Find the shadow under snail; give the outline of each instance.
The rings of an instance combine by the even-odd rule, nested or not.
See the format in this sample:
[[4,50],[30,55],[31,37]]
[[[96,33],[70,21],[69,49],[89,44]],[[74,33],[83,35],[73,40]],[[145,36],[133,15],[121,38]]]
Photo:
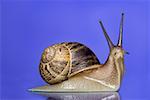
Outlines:
[[48,84],[51,84],[49,86],[52,91],[117,91],[119,90],[124,71],[124,54],[127,53],[123,50],[122,45],[123,22],[124,17],[123,19],[124,14],[122,14],[121,22],[120,24],[119,35],[118,44],[114,45],[110,39],[101,21],[99,21],[100,24],[109,46],[110,52],[108,57],[105,63],[101,64],[96,56],[89,48],[84,45],[80,43],[74,42],[65,42],[58,44],[56,44],[45,49],[43,53],[41,58],[39,70],[42,77]]

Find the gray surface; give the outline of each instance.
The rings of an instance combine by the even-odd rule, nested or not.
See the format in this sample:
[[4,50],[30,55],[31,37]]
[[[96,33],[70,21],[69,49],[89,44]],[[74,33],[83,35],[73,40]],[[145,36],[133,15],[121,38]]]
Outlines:
[[70,93],[72,92],[68,93],[59,93],[61,92],[57,93],[59,92],[54,93],[56,92],[51,93],[45,92],[32,92],[35,94],[41,95],[47,97],[47,99],[45,100],[120,100],[120,97],[118,93],[116,92],[83,92],[85,93],[81,92],[83,93],[77,92],[79,93],[75,92],[77,93]]

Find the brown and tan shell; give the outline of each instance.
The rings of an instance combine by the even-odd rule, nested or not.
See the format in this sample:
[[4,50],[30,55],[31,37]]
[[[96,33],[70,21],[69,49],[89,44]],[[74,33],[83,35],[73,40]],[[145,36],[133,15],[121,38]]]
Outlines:
[[53,84],[61,82],[68,79],[68,78],[77,74],[85,70],[91,69],[90,68],[89,66],[96,64],[100,64],[99,60],[97,58],[93,52],[87,47],[84,45],[80,43],[74,42],[64,42],[60,44],[56,44],[45,49],[42,55],[40,63],[40,73],[43,79],[49,84]]

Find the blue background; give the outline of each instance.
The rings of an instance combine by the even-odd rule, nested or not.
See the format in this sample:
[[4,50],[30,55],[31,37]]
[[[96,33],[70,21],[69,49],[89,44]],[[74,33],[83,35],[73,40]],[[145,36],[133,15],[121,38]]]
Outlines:
[[29,93],[26,89],[32,88],[38,86],[44,85],[45,83],[40,76],[38,68],[40,59],[43,49],[53,44],[66,41],[75,41],[80,42],[86,45],[92,49],[99,58],[100,62],[104,63],[107,58],[109,51],[107,43],[102,31],[98,22],[99,19],[103,21],[105,27],[109,35],[114,43],[117,43],[120,20],[122,11],[125,13],[123,45],[124,49],[130,52],[130,55],[125,55],[125,75],[122,82],[121,88],[119,92],[122,99],[124,100],[128,99],[135,100],[140,99],[138,100],[148,99],[148,95],[149,89],[148,84],[150,84],[149,59],[150,61],[149,44],[150,40],[149,21],[149,1],[139,0],[121,0],[123,1],[115,0],[117,1],[105,0],[101,1],[95,0],[87,0],[89,1],[81,0],[59,0],[54,1],[50,0],[3,0],[0,5],[1,9],[1,37],[0,41],[1,45],[0,74],[0,82],[1,80],[0,89],[1,90],[0,95],[1,99],[43,99],[43,97]]

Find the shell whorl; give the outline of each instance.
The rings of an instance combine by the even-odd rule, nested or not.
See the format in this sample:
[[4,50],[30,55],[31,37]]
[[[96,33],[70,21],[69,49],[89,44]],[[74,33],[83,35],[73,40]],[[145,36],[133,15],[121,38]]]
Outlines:
[[64,42],[60,44],[56,44],[45,49],[42,55],[42,56],[40,64],[40,73],[43,79],[49,84],[53,84],[58,83],[65,80],[79,72],[85,68],[86,68],[92,65],[96,64],[100,64],[100,63],[95,55],[89,48],[82,44],[75,42]]

